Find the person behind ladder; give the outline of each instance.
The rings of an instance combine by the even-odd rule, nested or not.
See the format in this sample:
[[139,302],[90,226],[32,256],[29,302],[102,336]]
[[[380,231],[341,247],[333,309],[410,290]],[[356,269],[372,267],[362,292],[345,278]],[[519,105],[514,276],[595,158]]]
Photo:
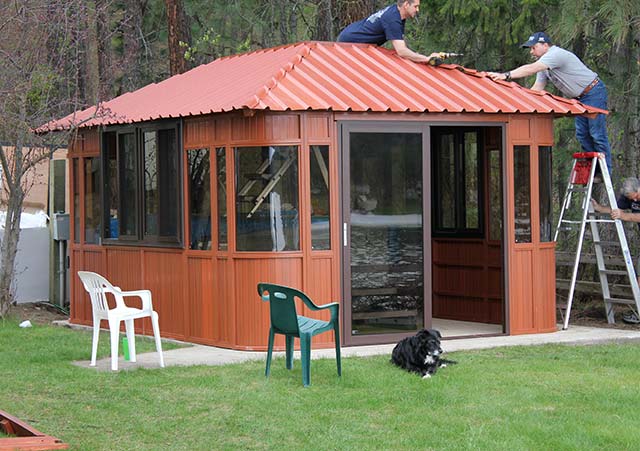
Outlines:
[[[621,193],[616,202],[618,208],[614,209],[610,207],[601,205],[594,199],[590,199],[595,211],[601,213],[610,213],[612,219],[619,219],[623,221],[636,222],[640,228],[640,179],[631,177],[624,180],[621,191]],[[625,322],[637,324],[640,323],[640,318],[633,312],[622,317]],[[636,275],[640,274],[640,257],[636,266]],[[640,275],[637,282],[640,284]]]

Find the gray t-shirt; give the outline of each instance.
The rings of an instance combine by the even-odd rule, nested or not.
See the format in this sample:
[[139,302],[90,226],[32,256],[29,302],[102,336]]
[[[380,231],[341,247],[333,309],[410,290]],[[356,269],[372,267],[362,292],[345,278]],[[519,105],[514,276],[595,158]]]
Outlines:
[[574,98],[579,96],[584,90],[598,75],[589,69],[576,55],[566,50],[556,46],[551,46],[547,52],[538,60],[547,66],[548,70],[542,71],[537,73],[536,82],[546,83],[549,79],[567,98]]

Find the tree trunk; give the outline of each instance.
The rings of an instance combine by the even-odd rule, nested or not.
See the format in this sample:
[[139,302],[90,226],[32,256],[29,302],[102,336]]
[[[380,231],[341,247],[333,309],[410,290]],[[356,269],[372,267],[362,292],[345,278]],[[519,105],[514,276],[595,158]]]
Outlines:
[[8,201],[4,234],[0,246],[0,317],[5,317],[13,300],[13,284],[15,273],[15,261],[20,233],[20,218],[24,196],[24,192],[21,185],[22,173],[22,142],[18,142],[15,149],[14,160],[12,167],[15,169],[11,175],[11,180],[7,180],[7,185],[10,187]]
[[184,9],[183,0],[165,0],[167,17],[168,37],[169,60],[170,66],[170,74],[173,75],[186,72],[190,68],[184,57],[184,52],[183,48],[180,44],[180,42],[190,43],[190,33],[186,22],[186,18]]
[[332,41],[335,39],[333,25],[333,0],[318,0],[316,18],[316,26],[314,32],[313,39],[320,41]]
[[122,29],[123,49],[123,53],[120,67],[125,68],[122,78],[122,91],[128,92],[140,88],[143,83],[143,68],[146,67],[144,60],[144,49],[146,44],[144,36],[143,25],[143,21],[146,11],[146,0],[132,0],[127,2],[125,7],[126,21]]
[[98,86],[97,93],[99,102],[111,99],[114,96],[112,91],[114,84],[113,70],[111,52],[112,54],[109,20],[108,1],[104,0],[95,0],[95,17],[98,76]]

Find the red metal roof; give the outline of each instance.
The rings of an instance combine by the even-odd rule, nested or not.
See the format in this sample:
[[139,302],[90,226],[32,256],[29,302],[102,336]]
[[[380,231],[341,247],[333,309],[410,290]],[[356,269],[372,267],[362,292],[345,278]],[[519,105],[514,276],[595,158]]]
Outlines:
[[373,45],[325,42],[302,42],[289,45],[221,58],[185,73],[120,96],[102,104],[97,111],[95,106],[44,125],[39,131],[67,129],[74,123],[83,127],[140,122],[166,118],[184,117],[246,109],[279,111],[320,110],[369,112],[534,113],[550,113],[558,115],[578,115],[605,111],[541,91],[532,91],[513,82],[493,81],[483,73],[453,64],[443,64],[437,67],[412,62],[398,57],[394,51]]

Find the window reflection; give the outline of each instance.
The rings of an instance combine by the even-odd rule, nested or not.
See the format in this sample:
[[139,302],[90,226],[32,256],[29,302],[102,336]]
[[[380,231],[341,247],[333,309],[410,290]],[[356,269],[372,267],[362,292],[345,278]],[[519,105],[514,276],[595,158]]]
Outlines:
[[502,237],[502,195],[500,149],[493,149],[489,151],[489,201],[490,205],[489,232],[489,240],[500,241]]
[[237,186],[236,203],[237,251],[286,251],[299,250],[298,158],[296,146],[264,146],[235,148]]
[[515,203],[514,207],[515,215],[515,243],[531,243],[531,213],[530,166],[530,150],[529,146],[514,146],[514,197]]
[[228,250],[227,200],[227,194],[226,183],[227,179],[226,166],[226,148],[216,148],[216,155],[217,186],[218,224],[218,250]]
[[211,250],[211,209],[210,186],[210,164],[209,149],[188,150],[187,157],[189,192],[189,219],[190,241],[190,249],[205,250]]
[[85,158],[84,184],[85,192],[84,202],[85,220],[85,242],[89,244],[96,244],[100,243],[100,231],[101,223],[100,212],[99,189],[100,159],[96,157],[94,158]]
[[73,180],[73,195],[74,217],[74,242],[78,243],[80,240],[80,203],[79,182],[80,178],[79,163],[79,158],[74,158],[72,162]]
[[310,166],[311,218],[311,229],[312,249],[317,250],[323,250],[330,249],[330,211],[329,182],[329,147],[325,145],[311,146]]
[[552,146],[541,146],[539,149],[539,191],[540,213],[540,242],[546,242],[552,241],[552,152]]

